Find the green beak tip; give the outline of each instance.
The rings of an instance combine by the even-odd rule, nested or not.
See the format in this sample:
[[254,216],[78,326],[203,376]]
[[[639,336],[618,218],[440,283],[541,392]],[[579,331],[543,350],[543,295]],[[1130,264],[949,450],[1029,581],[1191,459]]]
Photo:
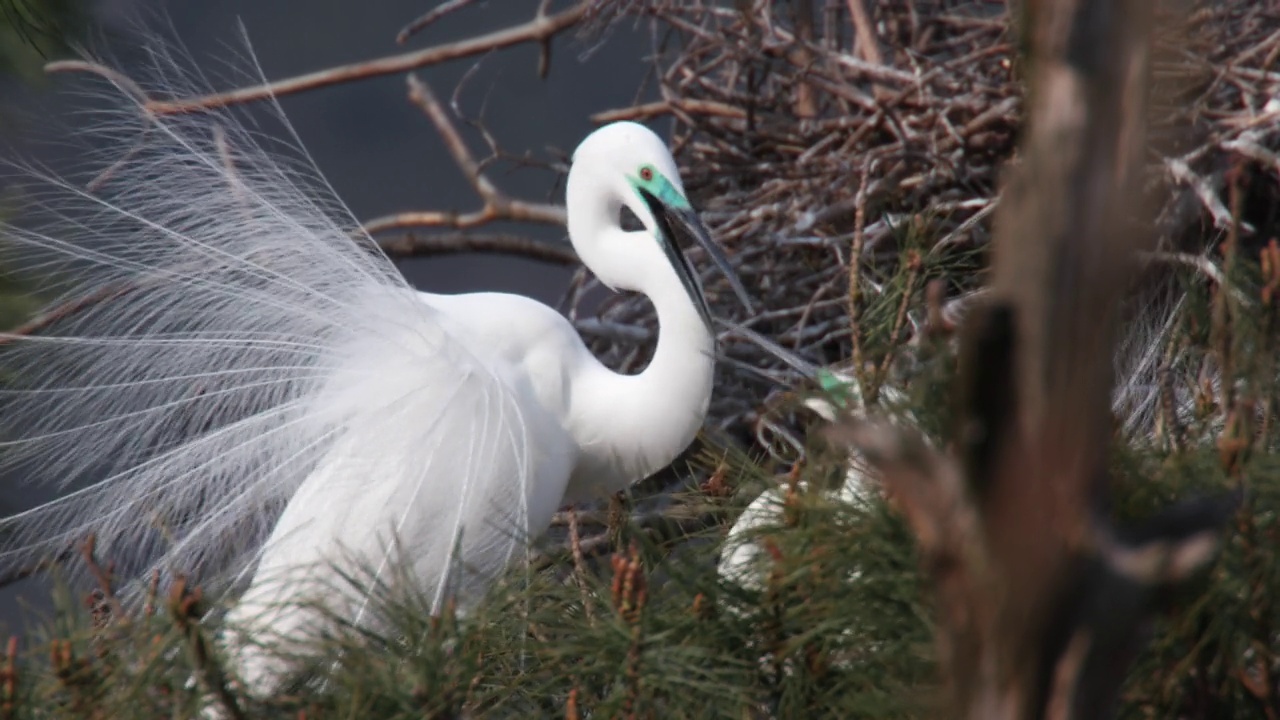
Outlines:
[[818,369],[816,372],[817,379],[822,389],[826,391],[832,391],[846,385],[840,378],[830,371],[825,369]]
[[838,407],[845,408],[851,396],[852,384],[842,379],[834,373],[825,369],[818,369],[816,375],[819,385],[823,391],[833,396]]

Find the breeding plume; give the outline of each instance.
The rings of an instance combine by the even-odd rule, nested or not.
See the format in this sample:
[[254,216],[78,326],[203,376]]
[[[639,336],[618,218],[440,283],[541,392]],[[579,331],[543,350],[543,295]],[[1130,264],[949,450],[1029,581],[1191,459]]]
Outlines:
[[[135,580],[181,573],[248,584],[228,619],[254,636],[305,635],[316,616],[280,604],[322,598],[327,609],[356,622],[371,622],[366,592],[343,590],[328,563],[358,563],[385,582],[397,554],[409,560],[408,571],[439,603],[452,592],[471,599],[545,530],[558,506],[619,490],[661,469],[689,444],[703,421],[712,388],[715,341],[702,286],[678,241],[694,241],[727,274],[742,303],[747,296],[691,208],[670,152],[656,135],[637,123],[616,123],[592,132],[575,150],[566,191],[569,236],[582,261],[611,288],[645,293],[656,308],[661,333],[648,369],[631,377],[612,372],[591,355],[565,317],[525,297],[495,293],[448,296],[416,292],[334,197],[308,162],[269,153],[230,111],[160,116],[143,110],[139,96],[196,95],[173,63],[158,52],[151,85],[135,88],[116,77],[115,105],[91,131],[93,146],[112,150],[89,185],[26,168],[34,216],[20,228],[7,228],[6,247],[27,267],[48,273],[60,319],[36,334],[6,337],[3,469],[30,480],[78,488],[57,500],[4,521],[0,561],[10,569],[70,550],[88,535]],[[235,642],[241,676],[257,691],[270,690],[280,668],[253,644]],[[625,206],[645,229],[626,232],[618,220]]]

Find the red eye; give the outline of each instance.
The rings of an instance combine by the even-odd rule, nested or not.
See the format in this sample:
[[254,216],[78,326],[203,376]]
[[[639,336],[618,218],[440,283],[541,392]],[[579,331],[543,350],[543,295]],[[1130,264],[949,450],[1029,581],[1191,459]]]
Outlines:
[[647,182],[653,180],[653,170],[648,167],[643,167],[640,171],[640,175],[641,179]]

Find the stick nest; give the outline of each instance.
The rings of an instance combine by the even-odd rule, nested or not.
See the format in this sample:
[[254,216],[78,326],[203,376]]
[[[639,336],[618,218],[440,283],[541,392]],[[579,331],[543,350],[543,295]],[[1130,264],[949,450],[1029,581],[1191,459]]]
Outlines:
[[[585,30],[594,34],[617,22],[650,22],[655,31],[654,82],[661,100],[600,114],[596,120],[674,118],[672,141],[690,195],[716,238],[729,249],[761,312],[751,317],[737,304],[723,279],[709,272],[702,278],[717,313],[773,338],[814,362],[847,366],[857,356],[865,367],[900,368],[899,351],[919,339],[929,323],[925,286],[940,279],[945,293],[933,299],[945,324],[977,288],[1000,186],[999,169],[1012,158],[1025,104],[1017,21],[1003,3],[936,0],[741,2],[636,0],[595,4]],[[1264,3],[1199,1],[1178,15],[1190,24],[1192,42],[1161,43],[1153,61],[1155,80],[1195,89],[1168,106],[1158,108],[1149,157],[1148,194],[1157,205],[1162,254],[1192,264],[1212,261],[1217,241],[1231,228],[1230,185],[1240,189],[1242,246],[1259,247],[1276,235],[1280,165],[1280,17]],[[728,331],[721,335],[722,364],[710,417],[722,429],[751,433],[759,419],[757,402],[779,386],[742,366],[761,368],[785,384],[800,381],[794,370]],[[616,367],[635,372],[646,363],[657,335],[652,311],[639,296],[612,296],[593,318],[578,321],[596,352]],[[894,331],[880,348],[860,348],[859,316],[904,275],[907,281]],[[569,302],[576,311],[595,282],[581,273]],[[858,257],[861,277],[849,282],[850,257]]]

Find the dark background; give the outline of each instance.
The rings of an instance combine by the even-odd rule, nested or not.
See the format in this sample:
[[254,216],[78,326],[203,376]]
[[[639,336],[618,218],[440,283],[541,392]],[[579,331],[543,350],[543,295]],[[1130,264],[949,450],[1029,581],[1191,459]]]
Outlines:
[[[439,4],[436,0],[97,0],[90,2],[88,47],[106,48],[126,72],[138,49],[132,27],[168,23],[201,67],[217,69],[231,61],[240,70],[246,52],[240,23],[266,78],[275,80],[336,65],[379,57],[477,35],[523,22],[534,16],[538,0],[494,0],[478,3],[441,21],[399,47],[394,36],[409,21]],[[405,76],[396,74],[281,98],[282,107],[320,170],[359,220],[415,209],[474,209],[480,204],[428,120],[406,99]],[[554,41],[550,76],[541,80],[537,74],[539,52],[535,46],[520,46],[482,56],[461,97],[463,110],[475,115],[485,103],[484,122],[506,151],[549,159],[569,153],[591,128],[591,113],[634,103],[648,67],[645,60],[652,43],[645,28],[622,23],[602,42],[581,40],[571,31]],[[419,289],[443,293],[494,290],[522,293],[555,305],[566,288],[571,271],[521,259],[470,255],[409,260],[400,267]],[[68,116],[76,107],[77,78],[61,75],[30,85],[0,76],[0,132],[9,149],[57,166],[60,151],[46,118]],[[508,172],[500,167],[490,177],[514,197],[563,203],[563,190],[547,170],[527,169]],[[0,625],[16,622],[20,594],[33,609],[47,609],[48,591],[28,585],[0,590]],[[440,97],[447,98],[477,59],[472,58],[418,71]],[[49,497],[48,491],[5,484],[0,507],[7,514]],[[513,229],[538,240],[565,241],[563,229],[519,227]],[[487,151],[476,134],[467,135],[481,158]]]

